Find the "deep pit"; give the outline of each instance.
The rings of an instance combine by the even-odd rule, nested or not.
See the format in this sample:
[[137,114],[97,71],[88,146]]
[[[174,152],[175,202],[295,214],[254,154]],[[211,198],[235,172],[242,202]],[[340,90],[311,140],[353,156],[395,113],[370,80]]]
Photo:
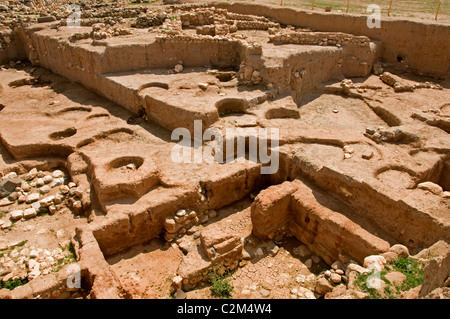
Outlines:
[[[79,27],[67,25],[68,12],[44,15],[41,5],[28,10],[19,24],[16,11],[25,5],[10,1],[6,16],[16,21],[2,20],[0,63],[0,210],[0,298],[218,298],[211,290],[210,275],[226,276],[233,286],[232,298],[290,298],[295,299],[434,298],[449,298],[450,222],[450,140],[449,135],[450,64],[449,23],[410,21],[392,17],[383,19],[381,30],[367,28],[365,15],[303,10],[286,7],[240,3],[194,3],[160,6],[113,3],[97,6],[84,4]],[[402,278],[394,266],[399,257],[423,263],[423,283],[401,290]],[[372,270],[379,264],[399,287],[392,296],[384,287],[374,291],[357,283]],[[199,154],[214,155],[208,128],[224,137],[223,161],[205,161]],[[187,147],[172,135],[176,128],[193,141]],[[199,146],[195,121],[202,124]],[[226,139],[229,134],[238,132],[245,136]],[[78,287],[67,284],[79,275]],[[276,169],[266,174],[275,157]]]

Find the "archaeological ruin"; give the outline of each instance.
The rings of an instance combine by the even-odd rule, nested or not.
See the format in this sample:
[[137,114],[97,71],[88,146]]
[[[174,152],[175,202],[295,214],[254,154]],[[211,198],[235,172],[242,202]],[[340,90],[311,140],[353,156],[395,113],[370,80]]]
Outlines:
[[0,4],[0,299],[146,299],[221,298],[212,287],[213,276],[228,284],[230,297],[237,299],[281,299],[450,298],[450,23],[382,16],[380,27],[368,27],[368,15],[250,3],[164,1],[160,4],[120,1],[9,1]]

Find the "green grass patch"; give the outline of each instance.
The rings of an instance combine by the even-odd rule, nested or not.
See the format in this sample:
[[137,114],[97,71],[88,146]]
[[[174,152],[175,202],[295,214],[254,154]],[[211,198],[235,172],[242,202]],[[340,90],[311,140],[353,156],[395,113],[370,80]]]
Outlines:
[[393,269],[402,273],[406,276],[406,280],[402,284],[400,288],[402,291],[406,291],[410,289],[414,288],[422,284],[424,280],[423,267],[424,269],[425,264],[409,257],[407,258],[400,258],[393,262],[392,265]]
[[[425,264],[409,257],[407,258],[399,258],[386,266],[384,271],[376,273],[373,269],[371,272],[364,274],[359,274],[355,281],[355,285],[361,289],[364,292],[368,294],[368,299],[394,299],[402,293],[418,286],[422,284],[424,279],[423,270]],[[406,278],[401,285],[397,286],[390,282],[384,275],[392,271],[396,271],[404,274]],[[377,276],[386,283],[386,285],[383,290],[384,296],[374,288],[369,287],[368,281],[373,275]]]
[[229,279],[226,278],[226,274],[222,275],[220,275],[215,272],[210,272],[209,275],[209,279],[211,283],[211,291],[213,295],[218,297],[222,299],[228,299],[232,297],[232,293],[234,289],[234,288],[230,282]]
[[26,279],[20,280],[22,279],[18,278],[13,280],[12,279],[5,282],[1,281],[0,282],[0,289],[7,288],[5,289],[12,290],[19,286],[21,286],[27,283],[29,281]]

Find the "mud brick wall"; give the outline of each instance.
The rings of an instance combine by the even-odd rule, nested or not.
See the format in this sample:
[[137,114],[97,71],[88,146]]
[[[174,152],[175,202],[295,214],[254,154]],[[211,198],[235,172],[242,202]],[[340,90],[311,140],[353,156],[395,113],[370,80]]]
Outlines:
[[418,72],[428,75],[448,76],[450,72],[450,41],[448,41],[448,34],[450,30],[450,25],[443,25],[431,22],[420,22],[382,16],[381,28],[367,28],[367,16],[362,15],[335,13],[329,13],[267,5],[240,3],[235,3],[228,5],[214,3],[215,7],[225,8],[231,13],[260,15],[277,21],[281,24],[299,27],[308,27],[317,31],[350,33],[356,35],[364,35],[373,40],[383,41],[381,56],[386,62],[395,62],[400,55],[409,64],[412,71]]
[[273,238],[280,234],[286,235],[292,235],[307,245],[313,251],[330,264],[339,259],[342,254],[362,263],[366,256],[383,252],[388,250],[390,246],[388,242],[373,235],[337,211],[331,210],[317,202],[318,189],[311,189],[298,179],[292,182],[285,182],[279,185],[272,186],[262,191],[256,198],[253,204],[251,213],[254,235],[260,238]]

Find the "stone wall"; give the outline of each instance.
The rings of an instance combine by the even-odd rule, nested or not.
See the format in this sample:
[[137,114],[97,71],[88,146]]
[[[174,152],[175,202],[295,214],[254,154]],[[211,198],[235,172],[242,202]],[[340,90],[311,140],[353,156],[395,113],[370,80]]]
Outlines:
[[82,297],[81,290],[75,287],[70,289],[67,284],[68,278],[70,282],[73,272],[73,264],[70,265],[67,265],[57,272],[48,274],[48,275],[38,277],[30,281],[26,284],[9,291],[5,289],[0,290],[0,299],[70,299]]

